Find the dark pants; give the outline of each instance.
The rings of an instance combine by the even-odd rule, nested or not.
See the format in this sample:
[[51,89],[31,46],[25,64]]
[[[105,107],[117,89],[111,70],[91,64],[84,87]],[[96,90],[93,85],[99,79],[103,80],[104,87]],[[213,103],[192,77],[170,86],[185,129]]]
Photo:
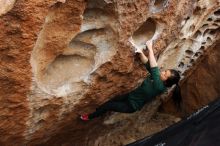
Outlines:
[[128,95],[122,95],[124,96],[120,96],[108,101],[100,106],[100,107],[97,108],[95,112],[90,114],[89,117],[89,119],[92,119],[98,117],[102,115],[108,111],[111,111],[123,113],[131,113],[135,112],[135,111],[131,105],[128,100]]

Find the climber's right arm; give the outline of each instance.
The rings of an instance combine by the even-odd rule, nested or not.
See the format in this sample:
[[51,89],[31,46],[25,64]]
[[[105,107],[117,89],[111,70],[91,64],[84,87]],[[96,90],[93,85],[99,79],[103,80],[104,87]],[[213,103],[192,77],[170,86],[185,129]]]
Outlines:
[[140,59],[142,62],[142,63],[147,64],[148,60],[148,59],[143,52],[144,51],[140,51],[139,55]]
[[144,63],[146,69],[150,72],[150,66],[148,58],[146,57],[142,50],[138,49],[134,52],[138,53],[140,59],[142,63]]
[[148,55],[150,66],[151,68],[158,67],[157,61],[156,61],[153,50],[152,45],[153,41],[152,43],[152,39],[150,42],[149,40],[146,44],[148,48],[149,54]]

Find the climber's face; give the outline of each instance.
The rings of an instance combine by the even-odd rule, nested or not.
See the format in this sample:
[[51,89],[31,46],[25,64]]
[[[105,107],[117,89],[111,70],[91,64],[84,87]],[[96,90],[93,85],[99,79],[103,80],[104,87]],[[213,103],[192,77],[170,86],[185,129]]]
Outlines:
[[171,71],[170,70],[166,70],[161,72],[160,73],[160,78],[162,81],[166,81],[170,76],[171,78]]

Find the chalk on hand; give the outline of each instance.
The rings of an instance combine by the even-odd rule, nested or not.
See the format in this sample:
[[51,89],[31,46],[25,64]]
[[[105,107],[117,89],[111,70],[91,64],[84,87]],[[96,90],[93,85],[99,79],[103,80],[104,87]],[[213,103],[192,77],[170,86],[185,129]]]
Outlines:
[[140,48],[135,44],[133,39],[132,38],[131,36],[128,40],[132,45],[133,49],[134,47],[134,52],[136,53],[142,51],[142,49]]
[[141,53],[143,50],[139,48],[136,48],[135,51],[135,53]]

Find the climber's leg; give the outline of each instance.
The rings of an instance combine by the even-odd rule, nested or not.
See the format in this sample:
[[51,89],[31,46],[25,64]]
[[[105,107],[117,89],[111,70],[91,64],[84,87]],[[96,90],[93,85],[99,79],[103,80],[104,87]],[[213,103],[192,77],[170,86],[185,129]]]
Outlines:
[[88,115],[82,115],[81,118],[83,120],[87,120],[95,118],[100,116],[104,114],[108,111],[111,111],[125,113],[130,113],[135,112],[135,111],[128,101],[113,101],[111,100],[98,107],[95,112]]

